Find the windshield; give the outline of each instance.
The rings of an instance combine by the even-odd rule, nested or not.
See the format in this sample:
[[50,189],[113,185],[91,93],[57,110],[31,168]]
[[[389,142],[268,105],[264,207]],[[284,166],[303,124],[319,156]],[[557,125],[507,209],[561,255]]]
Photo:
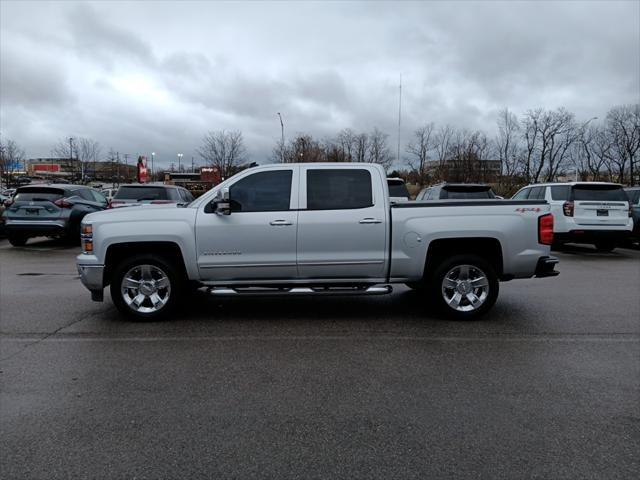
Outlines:
[[168,193],[169,189],[161,187],[133,186],[121,186],[113,198],[116,199],[149,200],[167,200],[171,199]]
[[409,198],[409,193],[404,182],[400,181],[388,181],[389,193],[390,197],[400,197]]
[[451,199],[462,199],[466,200],[473,199],[492,199],[496,197],[491,190],[491,188],[487,186],[450,186],[443,188],[444,195],[442,195],[442,198]]
[[628,198],[620,185],[577,185],[572,188],[573,194],[573,200],[580,201],[588,200],[597,201],[628,201]]
[[53,202],[59,199],[63,198],[65,192],[61,189],[46,187],[41,187],[39,188],[30,188],[18,189],[14,200],[15,202],[38,201],[49,201]]

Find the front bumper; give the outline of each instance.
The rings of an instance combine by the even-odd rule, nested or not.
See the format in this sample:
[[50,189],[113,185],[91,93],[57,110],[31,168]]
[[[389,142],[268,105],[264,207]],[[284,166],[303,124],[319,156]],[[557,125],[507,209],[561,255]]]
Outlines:
[[104,271],[105,267],[102,265],[94,265],[78,264],[77,267],[80,278],[82,283],[91,293],[92,300],[97,301],[103,301],[104,277]]
[[540,278],[556,276],[560,273],[553,268],[560,262],[556,257],[547,256],[543,256],[545,257],[540,257],[537,263],[535,273],[535,277]]

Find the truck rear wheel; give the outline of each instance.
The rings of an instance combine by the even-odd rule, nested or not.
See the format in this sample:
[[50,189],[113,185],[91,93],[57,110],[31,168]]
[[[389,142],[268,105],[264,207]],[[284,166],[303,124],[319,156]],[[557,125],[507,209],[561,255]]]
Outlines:
[[480,256],[468,254],[469,255],[458,255],[445,260],[437,266],[429,283],[429,288],[431,296],[444,314],[451,318],[459,320],[468,320],[476,318],[486,313],[494,304],[497,298],[499,289],[499,282],[494,267]]
[[111,297],[118,310],[132,319],[138,321],[151,321],[158,320],[166,316],[176,305],[179,301],[184,289],[184,279],[177,268],[170,262],[160,256],[151,254],[143,254],[128,258],[116,265],[110,287]]

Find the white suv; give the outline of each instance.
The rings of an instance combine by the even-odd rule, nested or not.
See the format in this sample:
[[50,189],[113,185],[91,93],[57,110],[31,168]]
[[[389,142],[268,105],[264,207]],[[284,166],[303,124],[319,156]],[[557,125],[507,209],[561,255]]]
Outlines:
[[519,190],[512,198],[516,200],[535,199],[548,201],[554,216],[554,245],[561,245],[566,242],[591,243],[600,251],[610,251],[629,236],[633,227],[633,220],[630,215],[629,203],[622,186],[618,184],[601,182],[567,182],[530,185]]

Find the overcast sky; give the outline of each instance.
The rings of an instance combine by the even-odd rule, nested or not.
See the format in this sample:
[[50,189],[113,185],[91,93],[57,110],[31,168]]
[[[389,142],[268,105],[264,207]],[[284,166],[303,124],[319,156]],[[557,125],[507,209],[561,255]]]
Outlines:
[[241,129],[252,161],[265,164],[281,132],[276,112],[282,112],[287,138],[304,131],[322,139],[345,127],[364,132],[376,126],[386,132],[396,152],[399,74],[403,79],[403,145],[417,125],[428,122],[483,129],[493,136],[497,111],[505,106],[520,114],[530,108],[565,106],[580,118],[603,117],[612,105],[640,102],[640,1],[496,2],[280,2],[103,2],[0,1],[0,130],[3,139],[12,138],[24,147],[28,157],[47,157],[58,138],[83,135],[100,141],[105,154],[109,147],[130,155],[156,153],[156,159],[168,166],[180,151],[189,161],[207,130]]

